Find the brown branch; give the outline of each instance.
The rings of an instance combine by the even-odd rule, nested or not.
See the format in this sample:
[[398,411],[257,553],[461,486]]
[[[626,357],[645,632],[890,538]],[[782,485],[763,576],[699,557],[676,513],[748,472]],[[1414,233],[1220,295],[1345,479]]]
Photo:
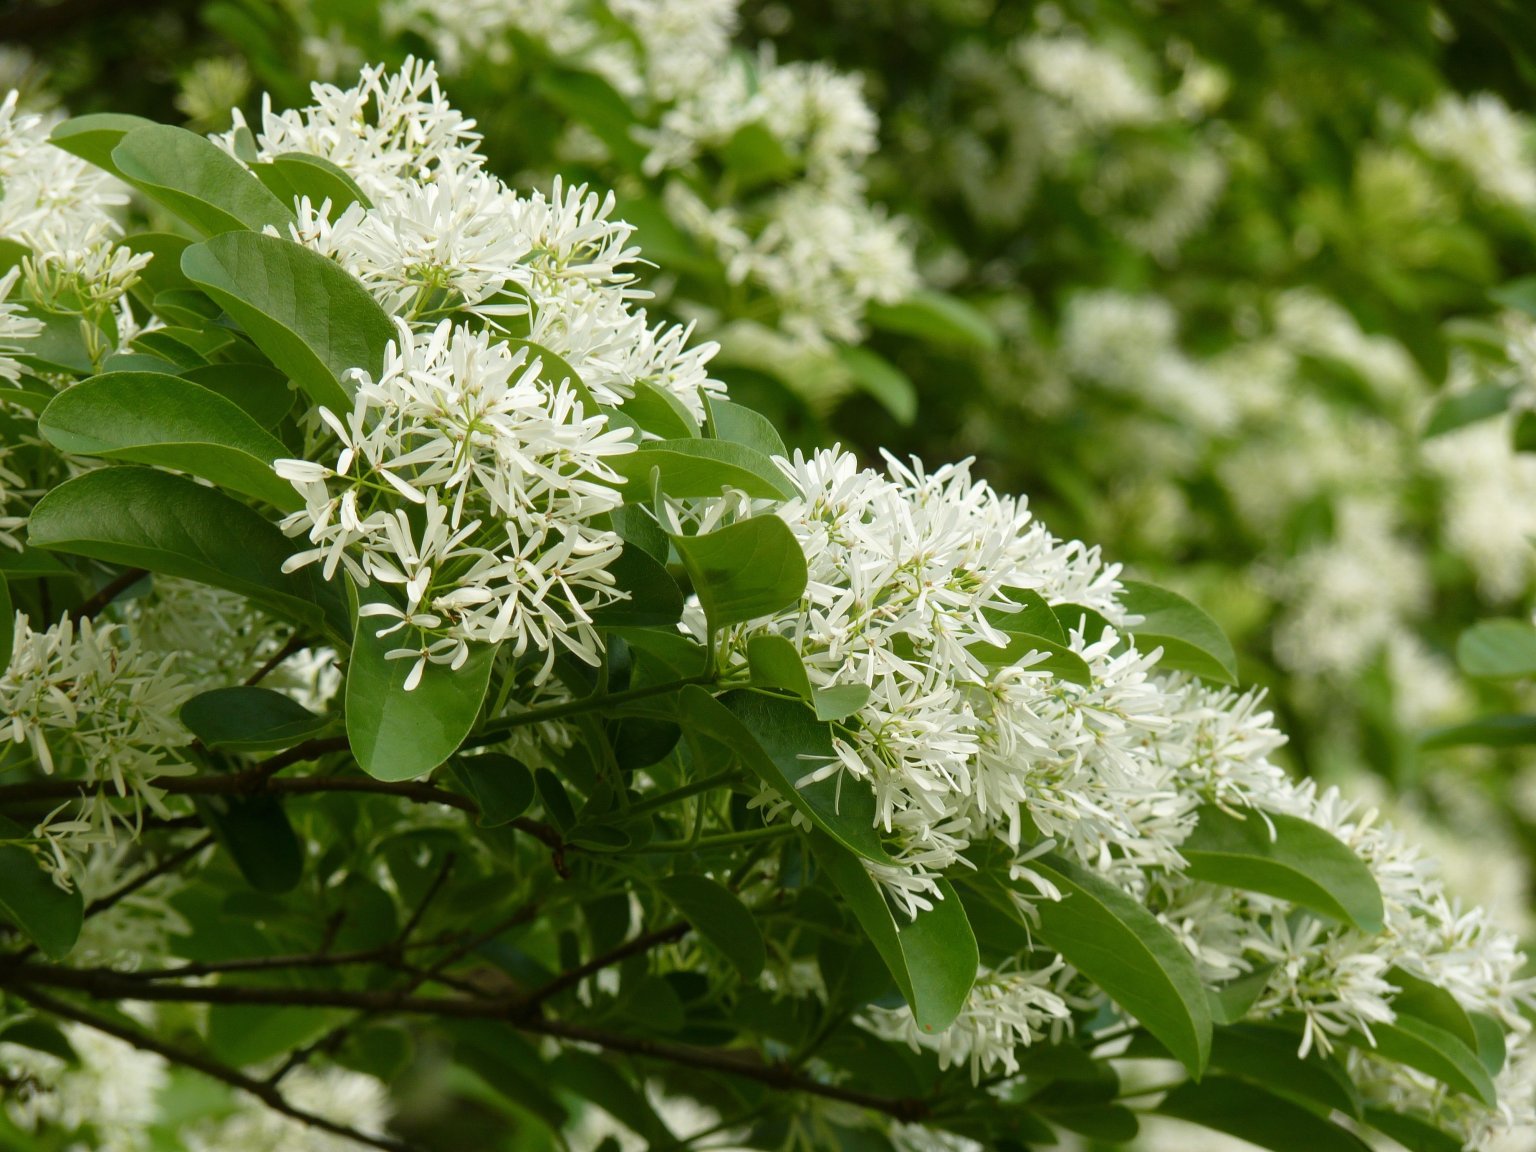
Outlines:
[[155,1054],[172,1063],[194,1070],[253,1096],[273,1110],[311,1127],[387,1152],[416,1152],[415,1146],[388,1137],[372,1135],[293,1105],[272,1085],[264,1083],[207,1056],[180,1048],[26,986],[15,988],[16,994],[40,1010],[60,1018],[74,1021],[127,1043],[140,1050]]
[[296,632],[286,643],[255,672],[243,682],[246,687],[256,686],[290,657],[309,647],[312,641]]
[[173,871],[189,861],[214,842],[214,835],[207,834],[180,850],[161,860],[115,890],[94,901],[83,912],[87,919],[106,911],[121,901],[160,877]]
[[70,621],[77,623],[88,617],[93,617],[103,610],[129,588],[149,575],[147,570],[139,568],[131,568],[125,570],[84,601],[69,613]]
[[784,1065],[770,1065],[741,1050],[708,1049],[601,1031],[564,1021],[545,1019],[530,1013],[526,997],[475,1000],[465,997],[418,996],[391,991],[212,985],[186,987],[134,981],[99,970],[83,971],[28,964],[0,964],[0,984],[19,987],[28,995],[33,985],[71,988],[98,999],[356,1009],[370,1015],[394,1012],[440,1018],[498,1020],[528,1033],[743,1078],[784,1091],[805,1093],[857,1105],[910,1122],[922,1119],[932,1109],[929,1101],[875,1095],[811,1079]]
[[638,937],[561,974],[527,996],[524,1005],[528,1008],[535,1007],[577,985],[589,976],[621,962],[629,957],[643,954],[655,947],[679,939],[689,931],[690,925],[685,922],[679,922]]

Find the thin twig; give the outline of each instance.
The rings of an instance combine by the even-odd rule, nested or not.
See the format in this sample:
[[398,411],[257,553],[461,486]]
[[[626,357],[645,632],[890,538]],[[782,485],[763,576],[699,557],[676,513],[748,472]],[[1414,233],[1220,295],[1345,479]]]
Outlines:
[[275,1111],[314,1128],[387,1152],[416,1152],[415,1146],[389,1137],[372,1135],[293,1105],[273,1086],[250,1077],[233,1068],[198,1053],[185,1050],[26,986],[15,988],[17,995],[39,1009],[52,1015],[79,1023],[129,1044],[140,1050],[156,1054],[170,1062],[196,1071],[250,1094]]
[[587,977],[637,955],[641,955],[660,945],[679,939],[689,931],[690,925],[685,922],[679,922],[640,936],[559,975],[527,996],[523,1004],[529,1008],[535,1007],[577,985]]
[[286,643],[255,672],[243,682],[245,687],[252,687],[257,685],[287,659],[310,646],[310,640],[296,632]]
[[128,589],[149,575],[147,569],[131,568],[125,570],[84,601],[69,613],[69,617],[72,622],[78,623],[83,619],[97,615]]

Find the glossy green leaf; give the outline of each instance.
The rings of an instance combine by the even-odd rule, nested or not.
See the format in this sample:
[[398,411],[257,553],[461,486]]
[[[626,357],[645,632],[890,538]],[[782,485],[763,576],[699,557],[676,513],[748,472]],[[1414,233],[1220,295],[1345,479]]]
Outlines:
[[207,236],[238,230],[258,231],[270,225],[285,234],[295,219],[292,211],[234,158],[202,135],[174,126],[156,124],[132,129],[112,150],[110,159],[123,179]]
[[1527,621],[1518,619],[1492,619],[1478,622],[1461,634],[1457,644],[1457,660],[1463,671],[1470,676],[1491,679],[1509,679],[1536,675],[1536,627]]
[[1059,889],[1063,899],[1038,901],[1039,938],[1105,991],[1165,1045],[1172,1054],[1196,1076],[1204,1070],[1210,1053],[1212,1022],[1204,988],[1189,952],[1141,903],[1095,873],[1059,855],[1050,854],[1032,861],[1030,867]]
[[754,449],[728,441],[690,438],[647,442],[636,452],[605,458],[610,468],[627,479],[623,491],[626,502],[643,503],[650,497],[653,470],[659,471],[661,492],[675,498],[719,496],[725,488],[739,489],[755,499],[790,499],[795,490],[770,458]]
[[1383,1109],[1367,1109],[1364,1116],[1365,1122],[1372,1128],[1388,1136],[1408,1152],[1463,1152],[1464,1144],[1461,1140],[1442,1131],[1425,1118],[1393,1112]]
[[780,635],[760,634],[750,637],[747,646],[748,666],[754,686],[783,689],[807,700],[811,698],[812,688],[801,657],[792,642]]
[[407,692],[404,685],[416,662],[413,658],[388,659],[388,651],[415,646],[420,640],[407,628],[381,638],[376,633],[388,624],[385,617],[359,617],[346,680],[346,721],[349,744],[360,766],[376,779],[397,781],[421,776],[447,761],[471,731],[485,698],[496,650],[494,645],[473,645],[467,661],[459,670],[429,662],[424,666],[419,684]]
[[451,764],[453,776],[478,807],[477,823],[483,827],[495,827],[507,824],[523,814],[531,806],[535,793],[534,776],[523,763],[504,753],[486,753],[455,758]]
[[328,198],[332,203],[331,219],[336,220],[352,203],[360,203],[366,208],[372,208],[371,201],[347,172],[324,158],[303,153],[289,152],[274,156],[270,164],[283,178],[295,197],[308,197],[316,209]]
[[1381,931],[1383,924],[1382,896],[1368,866],[1337,838],[1308,821],[1288,815],[1249,812],[1241,818],[1210,804],[1198,809],[1198,825],[1179,849],[1190,863],[1186,874],[1194,879],[1259,892],[1302,905],[1370,933]]
[[278,426],[293,407],[295,395],[285,376],[269,366],[251,363],[215,364],[182,372],[184,378],[222,397],[239,407],[259,426],[269,430]]
[[226,488],[261,499],[288,513],[304,505],[296,489],[273,471],[272,461],[290,455],[286,447],[232,402],[183,378],[149,373],[115,372],[96,376],[60,393],[39,418],[39,429],[45,439],[62,452],[156,465],[188,472]]
[[969,647],[972,653],[990,667],[1003,668],[1017,664],[1029,657],[1028,668],[1032,671],[1045,671],[1062,680],[1088,687],[1094,685],[1092,671],[1083,657],[1065,645],[1057,643],[1045,637],[1016,632],[1010,633],[1008,645],[975,644]]
[[684,605],[682,592],[665,567],[640,546],[626,542],[619,557],[609,565],[607,571],[613,576],[617,590],[628,594],[626,598],[611,602],[592,611],[593,622],[600,627],[643,627],[675,624],[681,617]]
[[1263,991],[1273,970],[1273,965],[1260,965],[1251,972],[1227,983],[1216,989],[1207,989],[1207,999],[1215,1023],[1225,1025],[1236,1024],[1244,1020]]
[[712,631],[780,611],[797,604],[805,589],[808,573],[805,557],[795,536],[783,521],[772,515],[759,515],[698,536],[673,536],[673,544],[682,558]]
[[658,890],[703,938],[720,950],[746,981],[756,981],[766,962],[766,949],[757,921],[738,897],[718,882],[706,876],[697,874],[677,874],[658,881]]
[[875,862],[889,862],[876,830],[874,797],[868,787],[832,777],[800,786],[799,780],[831,762],[834,754],[829,726],[816,720],[811,709],[799,701],[746,690],[731,691],[717,700],[700,687],[690,686],[679,694],[679,712],[684,722],[740,757],[741,763],[807,816],[811,822],[848,849]]
[[633,396],[623,402],[622,412],[632,419],[645,431],[663,439],[685,439],[699,436],[700,429],[697,421],[678,397],[669,390],[645,381],[635,383]]
[[987,609],[984,614],[989,622],[1005,632],[1039,636],[1061,645],[1068,645],[1070,638],[1055,610],[1039,593],[1026,589],[1009,587],[1003,590],[1007,598],[1017,607],[1013,610]]
[[314,566],[289,574],[281,570],[291,551],[291,543],[276,526],[245,505],[201,483],[148,468],[123,466],[96,469],[57,486],[34,507],[27,536],[32,547],[74,554],[186,578],[238,592],[284,616],[313,625],[340,629],[350,617],[337,587],[324,583]]
[[1237,680],[1236,656],[1230,642],[1215,621],[1203,610],[1182,596],[1151,584],[1126,580],[1119,602],[1127,612],[1144,617],[1142,623],[1130,629],[1143,652],[1161,645],[1164,651],[1159,667],[1187,671],[1206,679],[1225,684],[1235,684]]
[[278,798],[267,795],[221,797],[195,797],[194,803],[203,822],[215,835],[219,843],[229,854],[248,883],[259,892],[280,894],[293,890],[303,876],[304,849]]
[[112,159],[112,152],[128,133],[140,129],[158,126],[156,122],[133,115],[110,113],[97,113],[71,118],[60,123],[51,130],[49,138],[53,144],[111,173],[120,175]]
[[2,842],[28,839],[27,829],[0,816],[0,916],[9,921],[49,956],[55,959],[62,958],[74,947],[83,923],[84,904],[78,886],[66,892],[55,883],[30,850],[20,844]]
[[1492,1079],[1475,1051],[1454,1034],[1412,1016],[1403,1015],[1391,1024],[1373,1024],[1374,1046],[1366,1036],[1350,1032],[1341,1038],[1364,1051],[1374,1051],[1384,1059],[1416,1069],[1440,1081],[1454,1090],[1472,1097],[1491,1107],[1496,1103],[1496,1094]]
[[979,958],[976,942],[958,895],[946,881],[938,881],[940,896],[930,911],[920,912],[914,920],[893,912],[879,886],[859,858],[821,832],[812,832],[810,842],[815,859],[859,922],[861,928],[880,953],[909,1006],[919,1027],[928,1033],[945,1030],[964,1006],[976,976]]
[[1313,1152],[1369,1152],[1368,1144],[1308,1108],[1253,1084],[1223,1076],[1209,1076],[1199,1083],[1185,1082],[1169,1093],[1157,1107],[1156,1112],[1229,1135],[1274,1152],[1296,1152],[1301,1148]]
[[838,721],[854,714],[868,703],[872,695],[871,689],[862,684],[845,684],[816,689],[812,694],[812,702],[818,721]]
[[551,67],[539,69],[536,85],[539,92],[570,117],[590,129],[609,149],[624,168],[639,172],[646,154],[646,148],[635,140],[632,134],[636,121],[628,102],[606,79],[590,71]]
[[706,401],[712,435],[718,439],[743,445],[769,457],[788,456],[787,450],[773,422],[752,408],[710,395]]
[[873,327],[912,336],[933,343],[966,346],[991,351],[999,346],[1000,338],[992,322],[971,305],[951,295],[931,290],[920,290],[896,304],[870,303],[866,317]]
[[163,232],[146,232],[129,235],[123,239],[122,245],[137,254],[148,253],[152,258],[140,274],[140,287],[146,289],[151,302],[162,293],[181,291],[196,288],[182,273],[180,266],[181,255],[193,241],[182,235]]
[[1452,993],[1400,967],[1393,967],[1384,978],[1399,989],[1391,1004],[1393,1011],[1400,1017],[1411,1016],[1454,1035],[1473,1052],[1477,1052],[1480,1044],[1479,1034],[1470,1016]]
[[181,258],[184,273],[227,311],[277,367],[288,374],[316,402],[340,413],[350,410],[350,387],[343,383],[351,369],[379,373],[387,344],[397,336],[390,318],[361,285],[334,262],[289,240],[235,231],[189,247]]
[[1503,1025],[1490,1015],[1478,1012],[1468,1013],[1477,1038],[1476,1050],[1479,1058],[1492,1077],[1497,1077],[1504,1067],[1507,1057],[1507,1047]]
[[203,692],[187,701],[180,711],[180,720],[205,746],[244,751],[280,750],[291,747],[317,735],[327,727],[327,718],[313,713],[284,694],[257,686],[232,686]]
[[1210,1067],[1234,1074],[1305,1105],[1338,1111],[1359,1119],[1362,1107],[1359,1094],[1342,1064],[1334,1057],[1321,1057],[1315,1050],[1304,1059],[1298,1057],[1299,1039],[1293,1031],[1262,1025],[1249,1024],[1217,1029],[1214,1035]]

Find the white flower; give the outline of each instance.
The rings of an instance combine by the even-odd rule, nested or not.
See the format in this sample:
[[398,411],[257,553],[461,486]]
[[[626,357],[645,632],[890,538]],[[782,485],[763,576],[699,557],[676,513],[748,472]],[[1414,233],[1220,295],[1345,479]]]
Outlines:
[[1462,169],[1488,199],[1527,211],[1536,206],[1536,152],[1533,148],[1531,123],[1527,118],[1511,110],[1496,94],[1484,92],[1468,98],[1451,93],[1442,94],[1431,107],[1416,114],[1408,126],[1414,140],[1427,152]]

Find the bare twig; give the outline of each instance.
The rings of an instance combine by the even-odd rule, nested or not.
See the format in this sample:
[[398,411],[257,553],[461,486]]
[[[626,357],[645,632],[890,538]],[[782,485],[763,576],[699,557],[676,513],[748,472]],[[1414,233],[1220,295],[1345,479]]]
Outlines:
[[125,570],[84,601],[69,613],[70,618],[75,624],[88,617],[93,617],[103,610],[129,588],[150,574],[146,569],[131,568]]
[[185,1050],[27,986],[14,988],[17,995],[39,1009],[60,1018],[74,1021],[127,1043],[140,1050],[153,1053],[172,1063],[191,1069],[250,1094],[275,1111],[307,1125],[385,1152],[416,1152],[415,1146],[384,1136],[372,1135],[295,1106],[282,1096],[276,1087],[250,1077],[231,1067],[199,1053]]

